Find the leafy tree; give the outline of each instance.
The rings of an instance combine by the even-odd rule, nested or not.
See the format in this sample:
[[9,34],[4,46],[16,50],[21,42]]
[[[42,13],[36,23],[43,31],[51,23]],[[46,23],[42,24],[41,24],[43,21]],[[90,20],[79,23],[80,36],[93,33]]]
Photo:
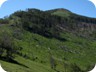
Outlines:
[[19,47],[18,49],[17,46],[15,44],[14,38],[11,37],[13,36],[9,35],[11,34],[5,31],[4,30],[0,36],[0,46],[1,56],[4,55],[7,59],[11,59],[15,57],[15,54],[19,51]]

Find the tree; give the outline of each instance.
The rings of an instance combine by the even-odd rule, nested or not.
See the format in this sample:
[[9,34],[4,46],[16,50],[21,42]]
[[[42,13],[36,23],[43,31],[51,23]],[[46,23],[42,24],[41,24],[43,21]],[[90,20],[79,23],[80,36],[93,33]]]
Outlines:
[[55,60],[53,56],[52,55],[51,51],[50,50],[52,49],[48,48],[48,51],[50,60],[50,64],[52,69],[56,70],[56,65],[57,65]]
[[51,67],[52,69],[56,69],[56,64],[55,60],[51,55],[50,57],[50,61]]
[[18,49],[17,46],[15,44],[14,38],[12,38],[11,34],[5,31],[4,30],[0,36],[0,50],[2,55],[1,56],[4,54],[4,55],[7,59],[11,59],[15,57],[15,54],[19,51],[19,47]]

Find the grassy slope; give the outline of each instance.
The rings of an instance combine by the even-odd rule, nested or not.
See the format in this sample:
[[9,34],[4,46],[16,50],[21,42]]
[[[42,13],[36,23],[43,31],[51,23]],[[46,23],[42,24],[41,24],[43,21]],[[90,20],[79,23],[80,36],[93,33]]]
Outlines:
[[[70,33],[66,32],[63,33],[62,36],[63,37],[68,40],[63,42],[53,38],[52,39],[46,38],[37,34],[32,33],[25,31],[23,33],[22,40],[17,40],[16,38],[17,45],[22,47],[23,48],[22,53],[22,54],[27,56],[30,59],[28,59],[18,56],[15,58],[16,61],[28,67],[29,68],[23,67],[25,66],[10,63],[2,61],[0,61],[2,64],[5,70],[9,71],[10,72],[17,72],[15,71],[20,72],[56,72],[50,68],[50,64],[49,57],[50,59],[49,49],[50,47],[50,51],[55,60],[57,64],[56,70],[57,69],[59,71],[64,72],[64,64],[65,60],[68,64],[72,63],[76,63],[80,68],[85,69],[90,65],[96,63],[96,41],[85,39],[77,36]],[[5,25],[7,26],[4,26],[0,27],[0,32],[1,34],[3,30],[10,32],[12,34],[14,30],[14,29],[18,29],[17,28],[13,28],[9,26]],[[66,58],[66,60],[63,59]],[[36,60],[33,60],[34,59]]]
[[51,13],[51,14],[63,17],[69,17],[71,13],[72,12],[62,9],[59,9],[55,10],[54,12],[54,9]]
[[70,12],[58,11],[55,12],[51,14],[56,15],[63,17],[67,17],[70,16]]
[[16,58],[18,62],[28,67],[21,66],[16,64],[8,63],[9,62],[0,61],[2,65],[2,66],[6,71],[11,72],[56,72],[51,69],[50,68],[50,67],[42,65],[42,64],[31,61],[27,59],[21,58],[23,57],[19,57],[17,58]]

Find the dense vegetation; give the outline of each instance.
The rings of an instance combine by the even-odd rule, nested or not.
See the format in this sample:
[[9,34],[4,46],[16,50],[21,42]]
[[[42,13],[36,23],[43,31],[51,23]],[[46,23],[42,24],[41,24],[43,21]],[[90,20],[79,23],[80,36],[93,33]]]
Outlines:
[[[1,62],[5,69],[11,72],[86,72],[92,68],[96,62],[96,38],[96,19],[94,18],[90,18],[83,16],[78,15],[71,12],[65,9],[56,9],[47,11],[43,11],[36,9],[28,9],[25,11],[19,11],[15,12],[8,17],[6,17],[2,19],[0,19],[0,58]],[[12,66],[14,67],[10,67],[10,65]]]

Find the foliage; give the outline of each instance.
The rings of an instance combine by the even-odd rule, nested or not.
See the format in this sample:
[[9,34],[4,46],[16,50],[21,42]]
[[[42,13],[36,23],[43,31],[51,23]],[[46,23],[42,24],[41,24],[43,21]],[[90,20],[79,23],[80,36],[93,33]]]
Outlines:
[[7,32],[5,31],[4,30],[0,36],[0,54],[1,52],[0,56],[3,56],[7,58],[7,59],[11,59],[14,58],[14,54],[15,54],[19,51],[19,47],[18,49],[16,45],[15,47],[14,37],[13,39],[12,36]]

